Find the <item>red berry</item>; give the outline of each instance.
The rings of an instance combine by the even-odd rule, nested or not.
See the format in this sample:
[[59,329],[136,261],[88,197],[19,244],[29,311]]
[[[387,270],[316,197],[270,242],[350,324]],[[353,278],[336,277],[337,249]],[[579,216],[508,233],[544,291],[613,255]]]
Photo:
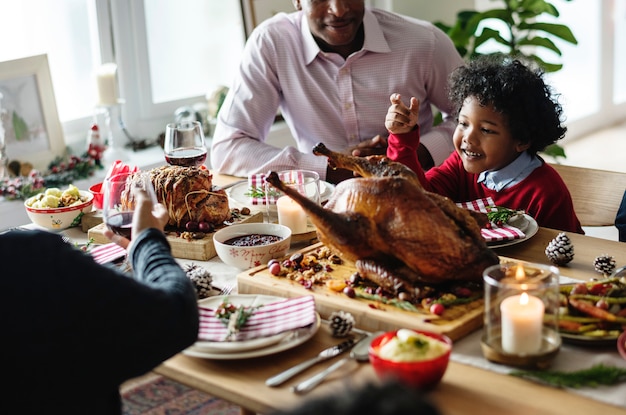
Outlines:
[[210,223],[203,221],[198,223],[198,229],[203,232],[210,232],[214,229],[212,229],[212,225]]
[[280,274],[281,268],[280,264],[277,262],[273,262],[275,263],[271,263],[268,269],[269,269],[269,271],[272,275],[277,276]]
[[185,225],[185,229],[188,231],[196,231],[198,228],[198,223],[194,221],[188,221]]
[[571,294],[588,294],[588,292],[589,292],[585,283],[577,283],[572,289],[570,293]]
[[343,289],[343,293],[350,298],[355,298],[356,294],[356,293],[353,287],[349,286],[347,286]]
[[437,315],[442,315],[445,310],[445,308],[443,304],[439,303],[433,303],[430,307],[430,313]]

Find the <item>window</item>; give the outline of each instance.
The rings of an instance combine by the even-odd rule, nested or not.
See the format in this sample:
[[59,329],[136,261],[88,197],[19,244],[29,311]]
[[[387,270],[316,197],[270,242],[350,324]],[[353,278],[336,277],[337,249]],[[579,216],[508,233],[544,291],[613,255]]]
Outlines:
[[118,66],[120,96],[126,101],[122,114],[129,132],[140,137],[155,138],[173,116],[176,107],[202,102],[212,87],[229,83],[245,41],[243,18],[239,1],[193,0],[56,0],[31,0],[9,1],[1,0],[0,15],[4,16],[0,31],[3,46],[0,50],[0,60],[4,61],[44,53],[48,54],[59,116],[64,128],[66,143],[73,146],[82,145],[94,114],[97,97],[95,72],[102,63],[115,62]]
[[[8,60],[44,53],[48,54],[59,114],[68,144],[83,143],[94,113],[96,94],[94,71],[104,62],[117,62],[120,94],[126,101],[122,113],[129,132],[136,136],[153,139],[162,131],[179,106],[205,103],[205,96],[213,87],[229,84],[245,42],[245,28],[242,7],[249,13],[250,0],[55,0],[1,0],[0,13],[4,18],[0,30],[2,41],[0,60]],[[618,0],[598,0],[574,1],[553,0],[561,15],[558,21],[570,26],[579,41],[579,45],[559,45],[563,51],[564,69],[553,75],[555,87],[562,94],[569,127],[568,137],[581,135],[626,118],[626,78],[618,75],[626,73],[626,2]],[[420,18],[420,9],[414,6],[414,0],[366,0],[366,4],[373,4],[383,8],[414,11],[414,16]],[[449,9],[468,7],[457,0],[443,0],[439,2],[428,2],[430,15],[450,15]],[[486,0],[475,0],[475,4],[484,4]]]

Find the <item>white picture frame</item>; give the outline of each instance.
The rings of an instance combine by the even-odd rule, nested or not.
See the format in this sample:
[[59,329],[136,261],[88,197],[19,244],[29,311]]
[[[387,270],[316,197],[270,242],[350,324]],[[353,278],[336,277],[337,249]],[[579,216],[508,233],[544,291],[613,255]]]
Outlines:
[[47,55],[43,54],[8,61],[0,62],[0,92],[2,96],[0,103],[0,115],[3,121],[6,145],[6,152],[9,160],[16,160],[21,163],[30,162],[36,170],[45,171],[50,163],[56,158],[64,156],[66,149],[62,127],[58,115]]

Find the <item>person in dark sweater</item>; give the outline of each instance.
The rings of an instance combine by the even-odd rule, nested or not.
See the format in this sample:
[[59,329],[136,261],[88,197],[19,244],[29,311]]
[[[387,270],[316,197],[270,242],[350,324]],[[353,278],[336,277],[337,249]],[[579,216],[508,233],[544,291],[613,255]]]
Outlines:
[[442,164],[425,172],[414,154],[420,140],[418,121],[419,102],[413,96],[408,106],[403,103],[401,95],[393,93],[390,98],[391,104],[385,119],[385,125],[389,132],[387,156],[410,167],[417,173],[425,189],[448,197],[457,203],[491,197],[497,206],[524,211],[534,218],[540,226],[571,232],[584,233],[574,210],[570,193],[559,174],[536,153],[565,136],[566,128],[561,123],[562,108],[543,79],[543,71],[505,55],[479,57],[454,71],[449,78],[449,97],[454,106],[458,121],[453,137],[455,150]]
[[112,267],[98,264],[90,256],[62,240],[59,235],[42,231],[13,231],[0,235],[0,255],[2,266],[0,281],[0,334],[0,360],[4,381],[0,403],[0,414],[122,414],[122,406],[119,388],[124,381],[143,374],[196,341],[199,323],[196,292],[191,282],[171,254],[169,245],[162,230],[168,218],[164,205],[155,205],[141,192],[133,224],[133,241],[106,233],[112,240],[128,249],[128,258],[133,270],[132,277]]

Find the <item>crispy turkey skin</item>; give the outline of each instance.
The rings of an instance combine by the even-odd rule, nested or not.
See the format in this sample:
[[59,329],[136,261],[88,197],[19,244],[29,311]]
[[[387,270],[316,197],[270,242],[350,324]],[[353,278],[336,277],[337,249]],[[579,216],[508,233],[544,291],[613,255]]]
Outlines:
[[481,281],[484,268],[499,262],[498,257],[486,244],[480,233],[480,226],[476,219],[485,215],[475,215],[469,211],[458,207],[450,199],[425,191],[420,185],[416,175],[408,168],[383,156],[355,157],[332,152],[319,143],[314,149],[315,154],[327,156],[331,166],[353,170],[362,176],[346,180],[338,184],[325,207],[317,205],[282,183],[275,172],[270,172],[266,180],[298,202],[309,215],[316,227],[319,240],[349,260],[354,261],[361,276],[371,280],[393,293],[412,291],[416,283],[442,283],[457,280]]

